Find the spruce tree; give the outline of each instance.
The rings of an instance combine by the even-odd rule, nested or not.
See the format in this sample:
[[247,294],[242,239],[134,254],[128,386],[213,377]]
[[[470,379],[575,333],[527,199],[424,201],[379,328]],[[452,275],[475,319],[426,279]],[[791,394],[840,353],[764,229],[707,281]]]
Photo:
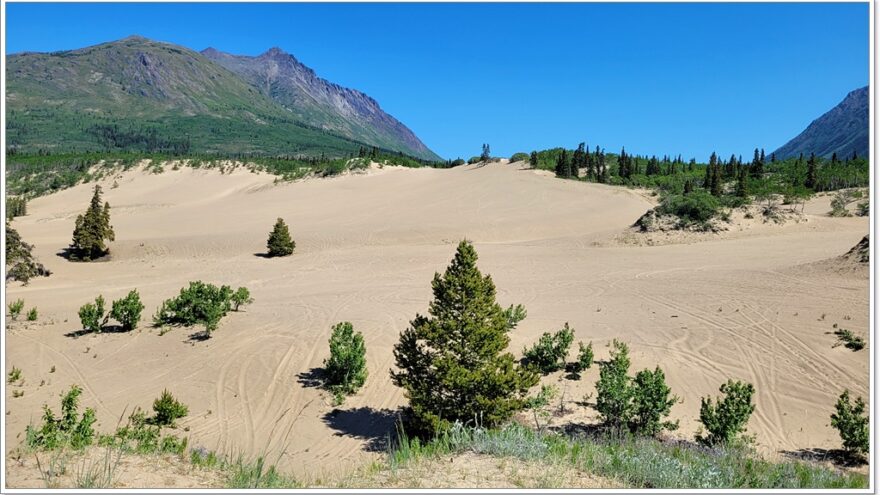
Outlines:
[[628,346],[624,343],[614,340],[612,344],[611,358],[606,362],[600,363],[600,378],[596,385],[597,395],[597,401],[596,408],[604,425],[617,429],[627,425],[631,419],[633,411],[631,379],[628,375],[630,360],[628,356]]
[[530,155],[529,162],[530,166],[534,167],[533,168],[537,166],[538,162],[538,156],[536,151],[532,151]]
[[748,195],[748,180],[746,171],[746,167],[739,167],[739,172],[737,178],[737,182],[735,192],[735,196],[742,198],[746,198]]
[[564,178],[571,178],[571,167],[568,158],[566,150],[562,149],[560,154],[557,159],[556,169],[556,173],[557,177]]
[[495,302],[496,288],[490,276],[483,276],[476,266],[477,254],[470,242],[462,241],[458,246],[454,259],[443,275],[436,273],[432,283],[434,298],[428,309],[429,316],[417,315],[408,328],[402,332],[393,352],[398,371],[391,370],[392,383],[403,388],[409,400],[414,428],[427,434],[442,431],[455,421],[492,426],[501,423],[526,406],[526,392],[539,382],[537,374],[517,364],[512,354],[505,352],[510,340],[508,333],[520,318],[511,317],[515,314],[525,315],[521,307],[504,310]]
[[24,285],[28,284],[31,278],[39,276],[48,276],[52,273],[45,268],[42,264],[35,260],[32,254],[33,246],[23,241],[17,231],[12,228],[8,220],[6,221],[6,245],[5,249],[6,257],[6,280],[22,281]]
[[79,215],[76,219],[72,242],[69,248],[71,258],[86,261],[90,261],[106,255],[109,251],[104,241],[107,240],[111,241],[115,240],[115,234],[110,223],[110,207],[108,202],[101,204],[101,187],[96,184],[90,205],[85,214]]
[[295,248],[295,243],[291,238],[288,227],[282,218],[278,218],[271,233],[267,241],[268,253],[268,257],[286,256],[291,255]]
[[816,187],[817,177],[817,165],[815,156],[812,152],[809,160],[808,165],[807,174],[804,186],[809,189],[813,189]]

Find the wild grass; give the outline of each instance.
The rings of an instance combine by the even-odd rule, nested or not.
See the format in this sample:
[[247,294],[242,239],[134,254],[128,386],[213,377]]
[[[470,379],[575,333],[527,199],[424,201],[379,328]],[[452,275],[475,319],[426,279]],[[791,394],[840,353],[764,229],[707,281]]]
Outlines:
[[573,468],[611,479],[633,488],[705,489],[714,488],[867,488],[867,478],[861,474],[838,471],[830,468],[798,461],[771,462],[761,458],[746,446],[709,449],[687,442],[667,442],[624,435],[600,434],[573,436],[557,433],[539,433],[518,424],[512,424],[500,429],[466,428],[458,424],[433,440],[426,442],[401,434],[394,449],[389,454],[389,465],[393,468],[403,466],[418,459],[467,452],[528,460],[540,459],[552,463],[564,461]]

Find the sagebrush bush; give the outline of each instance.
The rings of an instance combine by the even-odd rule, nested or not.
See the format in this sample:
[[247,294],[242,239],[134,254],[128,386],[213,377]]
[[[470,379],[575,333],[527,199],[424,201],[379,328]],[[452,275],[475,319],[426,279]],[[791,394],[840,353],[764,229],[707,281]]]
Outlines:
[[556,371],[565,367],[565,361],[571,345],[574,339],[574,334],[567,321],[563,328],[554,334],[547,332],[543,333],[538,342],[532,347],[523,351],[524,358],[528,366],[532,366],[544,374]]
[[155,414],[152,419],[153,423],[159,426],[172,426],[176,420],[186,416],[188,413],[188,407],[177,400],[173,396],[168,390],[163,390],[162,395],[153,402],[153,409]]
[[700,420],[707,431],[708,435],[700,433],[696,436],[697,441],[707,445],[730,444],[739,434],[745,430],[747,422],[755,409],[752,399],[754,392],[753,384],[728,379],[728,382],[721,385],[720,392],[724,394],[724,398],[717,398],[715,404],[711,398],[701,397]]
[[81,449],[92,444],[95,433],[92,425],[96,422],[95,411],[91,408],[87,408],[80,418],[78,414],[79,398],[83,390],[74,384],[62,399],[61,408],[62,408],[61,417],[56,417],[48,406],[44,405],[43,425],[38,429],[30,425],[26,428],[26,445],[31,448],[50,450],[67,447],[75,449]]
[[110,316],[119,322],[124,330],[129,331],[135,328],[140,320],[144,306],[141,301],[137,290],[132,290],[124,298],[113,301]]
[[232,308],[232,300],[233,290],[228,286],[224,285],[218,288],[212,284],[207,284],[201,281],[190,282],[189,287],[181,288],[179,296],[164,301],[153,317],[155,326],[168,325],[174,325],[191,326],[197,324],[205,325],[206,333],[209,337],[211,332],[216,329],[219,322]]
[[359,332],[355,332],[350,322],[340,322],[332,327],[332,332],[329,341],[330,357],[324,361],[325,386],[337,395],[337,402],[341,402],[342,397],[356,392],[365,382],[368,374],[366,366],[366,350],[363,335]]
[[17,319],[24,307],[24,302],[21,298],[8,305],[9,312],[10,316],[13,320]]
[[860,396],[855,399],[854,403],[850,401],[849,390],[844,390],[836,403],[835,412],[831,416],[831,426],[838,430],[845,451],[851,456],[863,456],[869,452],[869,418],[866,412],[866,404]]
[[105,312],[105,300],[101,294],[95,299],[95,303],[87,303],[79,309],[79,316],[83,329],[90,332],[99,333],[101,332],[109,317]]
[[597,400],[596,407],[603,425],[618,429],[629,424],[633,412],[631,379],[628,375],[630,360],[628,356],[628,345],[615,339],[612,343],[611,357],[608,361],[600,364],[600,378],[596,385],[597,393]]
[[637,373],[632,384],[632,396],[633,400],[632,417],[630,421],[630,428],[633,433],[645,436],[655,436],[664,430],[674,430],[678,428],[678,421],[663,421],[670,413],[671,408],[680,398],[671,394],[671,389],[665,384],[665,375],[658,366],[653,372],[646,369]]

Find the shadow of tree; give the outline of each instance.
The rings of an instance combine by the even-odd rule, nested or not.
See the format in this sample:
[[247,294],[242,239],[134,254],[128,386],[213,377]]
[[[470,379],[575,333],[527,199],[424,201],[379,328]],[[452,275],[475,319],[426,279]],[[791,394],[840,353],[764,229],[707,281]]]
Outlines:
[[209,340],[211,338],[211,334],[206,330],[200,330],[193,333],[188,336],[188,340],[192,342],[201,342]]
[[315,367],[296,375],[298,383],[305,387],[312,388],[323,388],[324,384],[324,369],[319,367]]
[[816,462],[830,462],[836,466],[845,467],[856,467],[866,464],[865,459],[852,455],[841,449],[807,448],[793,450],[783,450],[779,452],[784,456],[791,459],[811,461]]
[[74,250],[68,247],[57,252],[56,256],[63,258],[68,261],[75,262],[89,263],[90,262],[107,262],[112,260],[111,256],[109,251],[99,257],[88,260],[81,259],[76,256]]
[[385,452],[396,434],[395,424],[399,419],[401,414],[400,410],[382,409],[374,409],[367,406],[348,410],[335,409],[325,414],[322,419],[327,425],[335,431],[334,436],[346,436],[366,440],[364,450],[371,452]]
[[126,330],[120,325],[109,325],[102,327],[101,332],[95,332],[90,330],[84,329],[74,331],[64,334],[65,337],[73,338],[75,339],[87,335],[91,334],[116,333],[128,333],[133,330]]

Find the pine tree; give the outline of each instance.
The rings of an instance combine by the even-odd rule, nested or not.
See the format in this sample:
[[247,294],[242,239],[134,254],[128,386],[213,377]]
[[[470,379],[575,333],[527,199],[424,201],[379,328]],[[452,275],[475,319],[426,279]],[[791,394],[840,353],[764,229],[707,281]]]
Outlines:
[[48,276],[52,273],[40,263],[35,260],[32,254],[33,246],[23,241],[17,231],[12,228],[8,220],[6,221],[6,244],[5,248],[7,273],[6,271],[6,279],[20,281],[27,285],[30,279],[37,276]]
[[748,180],[746,171],[746,167],[740,167],[737,177],[737,182],[735,192],[736,197],[744,198],[748,197]]
[[109,203],[105,202],[102,208],[101,199],[101,187],[96,184],[90,205],[85,214],[78,215],[76,219],[72,242],[69,248],[71,258],[85,261],[89,261],[102,257],[110,251],[105,244],[104,240],[115,241],[115,234],[110,223],[110,208]]
[[295,244],[290,235],[288,227],[282,218],[278,218],[271,233],[267,241],[268,257],[287,256],[292,254],[295,248]]
[[488,162],[489,161],[491,157],[489,144],[483,144],[482,147],[482,152],[480,157],[480,161],[484,162]]
[[812,152],[809,160],[808,165],[807,174],[804,186],[809,189],[813,189],[816,187],[817,175],[817,165],[815,156]]
[[410,404],[414,428],[425,433],[439,432],[455,421],[492,427],[508,419],[517,411],[525,407],[527,391],[539,382],[537,374],[517,364],[512,354],[505,352],[510,340],[508,333],[524,313],[521,307],[505,311],[495,302],[496,288],[490,276],[483,276],[476,266],[477,254],[470,242],[462,241],[458,246],[454,259],[443,275],[436,273],[432,283],[434,299],[429,306],[429,317],[418,315],[402,333],[393,351],[398,370],[390,373],[394,384],[405,389]]
[[536,167],[538,163],[538,155],[536,151],[532,151],[530,155],[529,162],[529,163],[532,167]]
[[556,176],[562,178],[567,178],[571,177],[571,167],[568,159],[566,150],[562,149],[557,159],[556,170]]
[[759,152],[760,151],[756,148],[754,153],[754,157],[751,166],[751,173],[752,177],[759,178],[763,177],[764,170],[763,169],[763,151]]
[[631,380],[627,373],[630,365],[630,360],[628,356],[628,346],[621,342],[614,340],[612,344],[611,358],[606,362],[600,363],[600,378],[596,385],[597,395],[597,401],[596,408],[603,423],[607,426],[618,429],[628,424],[632,417],[633,410]]

